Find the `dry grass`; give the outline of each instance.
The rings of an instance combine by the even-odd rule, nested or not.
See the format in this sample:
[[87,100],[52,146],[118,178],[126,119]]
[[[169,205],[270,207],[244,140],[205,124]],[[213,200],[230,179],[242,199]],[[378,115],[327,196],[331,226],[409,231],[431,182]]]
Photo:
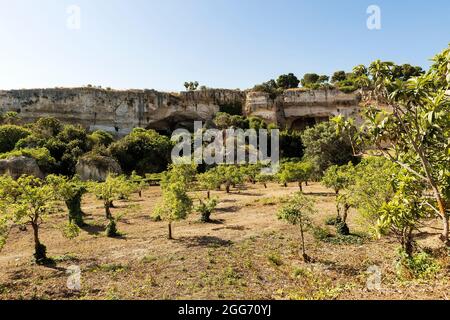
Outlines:
[[[76,240],[65,239],[58,228],[66,218],[65,213],[55,216],[43,226],[42,241],[47,247],[50,255],[56,258],[56,265],[52,267],[35,266],[31,261],[33,246],[30,232],[22,232],[15,228],[0,256],[0,299],[254,299],[446,299],[450,291],[448,257],[441,258],[442,271],[432,280],[402,282],[396,278],[394,264],[397,244],[391,239],[374,240],[364,239],[363,243],[338,243],[317,241],[309,231],[307,237],[308,254],[316,260],[313,264],[305,265],[299,257],[299,236],[297,228],[276,220],[276,211],[287,195],[297,191],[297,187],[284,188],[272,183],[267,190],[256,185],[235,193],[213,192],[221,201],[218,211],[212,214],[213,224],[198,223],[199,216],[194,214],[187,220],[175,224],[174,235],[177,240],[167,241],[167,225],[163,222],[153,222],[149,216],[160,197],[159,187],[153,187],[145,191],[142,199],[136,196],[130,201],[117,203],[113,212],[126,214],[117,226],[124,236],[119,239],[111,239],[104,236],[105,219],[101,203],[89,196],[84,199],[83,207],[88,225]],[[324,228],[326,218],[334,214],[334,195],[317,183],[305,188],[307,195],[316,200],[318,212],[313,221]],[[79,293],[67,289],[67,268],[72,265],[80,266],[82,273],[82,288]],[[366,290],[367,269],[374,264],[382,270],[382,291]],[[350,229],[355,232],[364,233],[357,222],[356,213],[350,215]],[[421,236],[421,243],[428,246],[436,245],[436,235]]]

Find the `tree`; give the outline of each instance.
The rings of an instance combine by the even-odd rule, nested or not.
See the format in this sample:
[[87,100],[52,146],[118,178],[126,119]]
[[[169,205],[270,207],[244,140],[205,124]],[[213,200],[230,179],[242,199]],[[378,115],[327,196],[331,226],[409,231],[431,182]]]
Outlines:
[[118,161],[122,169],[127,174],[131,174],[134,170],[140,175],[144,175],[147,173],[157,173],[165,171],[170,161],[171,151],[173,146],[169,138],[161,135],[153,130],[148,130],[137,128],[124,138],[112,144],[108,149],[113,157]]
[[168,239],[173,241],[172,226],[173,222],[185,219],[191,212],[193,207],[192,201],[188,195],[186,190],[187,186],[182,180],[170,183],[163,188],[162,202],[156,207],[154,214],[156,216],[163,220],[168,222]]
[[133,192],[137,192],[139,195],[139,197],[142,197],[142,192],[146,185],[145,179],[137,174],[136,171],[133,171],[131,176],[130,177],[130,181],[133,187]]
[[41,243],[39,235],[40,226],[50,214],[55,212],[57,208],[57,197],[51,185],[46,181],[30,176],[22,176],[17,181],[8,176],[4,176],[0,178],[0,212],[2,215],[0,227],[3,231],[3,235],[5,238],[5,221],[20,225],[24,225],[28,224],[32,226],[35,251],[34,256],[37,264],[44,264],[49,261],[46,254],[46,247]]
[[267,190],[267,183],[274,181],[276,178],[276,176],[271,174],[265,174],[261,173],[256,176],[256,181],[262,184]]
[[409,258],[413,256],[414,250],[414,232],[417,228],[417,225],[422,218],[429,216],[429,208],[422,200],[423,184],[405,170],[402,170],[401,173],[394,182],[396,191],[392,199],[381,207],[380,213],[380,217],[378,221],[378,229],[380,234],[384,234],[388,230],[394,233],[400,241],[403,251]]
[[314,203],[303,195],[304,194],[298,191],[278,212],[278,218],[284,220],[293,225],[298,225],[300,228],[302,255],[304,262],[308,263],[311,262],[311,258],[306,254],[305,240],[304,233],[311,225],[311,221],[310,216],[315,212],[314,207]]
[[280,153],[281,158],[302,158],[304,154],[304,147],[301,136],[301,133],[297,131],[289,131],[285,130],[280,132],[280,149],[281,155]]
[[114,137],[109,133],[105,131],[99,130],[97,130],[88,136],[88,138],[92,147],[104,147],[106,148],[110,146],[114,141]]
[[[448,60],[450,56],[450,47],[436,56],[430,70],[424,75],[404,81],[398,79],[394,81],[391,75],[392,64],[384,64],[376,60],[371,66],[370,71],[375,80],[377,96],[385,104],[389,105],[391,111],[382,110],[374,106],[368,109],[365,115],[366,123],[354,136],[354,143],[375,146],[378,151],[377,155],[382,156],[399,165],[424,183],[434,196],[432,200],[423,195],[423,200],[435,213],[442,221],[442,233],[440,237],[444,243],[449,243],[449,223],[448,204],[450,192],[449,173],[450,154],[448,151],[450,147],[450,121],[448,116],[450,108],[450,99],[446,96],[446,92],[449,88],[449,71]],[[342,118],[336,119],[340,129],[356,131],[350,123]],[[385,149],[387,144],[391,149]]]
[[206,223],[211,222],[210,216],[217,206],[218,204],[218,199],[216,198],[210,199],[212,198],[209,198],[205,201],[199,198],[199,205],[195,207],[195,211],[199,212],[201,215],[200,221]]
[[300,82],[296,76],[292,73],[290,73],[288,74],[280,75],[277,80],[276,83],[278,88],[289,89],[296,88],[298,87]]
[[190,82],[186,82],[184,83],[184,87],[185,87],[187,91],[196,91],[199,86],[199,83],[196,81],[192,82],[192,81]]
[[16,143],[20,140],[25,138],[31,134],[31,131],[25,128],[19,126],[13,125],[2,125],[0,128],[0,153],[5,153],[14,150]]
[[324,122],[304,131],[302,135],[302,140],[305,147],[305,158],[312,162],[314,166],[314,175],[320,178],[327,168],[333,165],[344,165],[350,162],[357,162],[358,158],[354,154],[351,141],[348,135],[337,131],[337,126],[331,122]]
[[69,213],[69,223],[73,223],[79,227],[84,227],[83,214],[81,207],[81,203],[83,195],[87,193],[87,189],[84,183],[76,176],[71,179],[61,176],[51,175],[47,177],[47,180],[53,188],[54,192],[66,205],[68,209]]
[[207,198],[210,199],[210,191],[212,190],[219,189],[221,185],[221,178],[218,174],[216,170],[212,169],[214,170],[209,170],[204,173],[200,174],[197,175],[197,180],[200,187],[201,188],[206,190],[207,192]]
[[[326,170],[324,175],[322,178],[322,183],[326,188],[331,188],[335,191],[336,199],[336,204],[337,216],[341,219],[340,212],[340,203],[339,198],[340,194],[339,194],[341,190],[348,188],[348,187],[352,181],[354,173],[354,168],[352,163],[343,166],[339,166],[335,165],[330,167]],[[345,199],[341,199],[341,203],[342,201]]]
[[311,163],[306,161],[304,162],[288,162],[283,164],[281,172],[279,174],[279,181],[286,186],[290,182],[297,182],[299,187],[300,191],[303,191],[303,183],[307,182],[310,178],[312,171],[313,167]]
[[117,224],[118,218],[114,218],[112,214],[111,209],[113,206],[113,201],[122,199],[125,197],[129,196],[133,189],[129,182],[128,182],[124,176],[119,176],[109,175],[105,182],[93,182],[89,185],[89,189],[97,198],[102,200],[105,211],[106,218],[108,219],[108,224],[106,228],[106,235],[109,237],[115,237],[119,235],[117,231]]
[[335,83],[346,80],[347,79],[347,75],[345,71],[337,71],[336,73],[335,71],[331,78],[331,82],[334,83]]
[[232,165],[220,165],[215,168],[216,171],[217,169],[217,174],[220,178],[221,180],[221,184],[224,184],[227,193],[230,193],[231,189],[232,186],[236,187],[235,186],[243,182],[243,176],[238,166]]

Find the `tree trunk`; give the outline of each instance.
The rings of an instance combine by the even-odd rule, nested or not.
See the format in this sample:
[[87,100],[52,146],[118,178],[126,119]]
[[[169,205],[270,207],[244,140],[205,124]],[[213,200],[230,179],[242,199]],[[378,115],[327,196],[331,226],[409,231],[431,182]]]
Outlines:
[[433,186],[433,192],[437,202],[440,214],[441,220],[442,218],[443,229],[442,233],[440,237],[441,241],[445,243],[444,244],[448,245],[449,243],[449,218],[446,212],[446,209],[444,201],[441,196],[439,191],[437,187]]
[[267,189],[267,184],[265,183],[263,184],[265,189]]
[[343,217],[342,219],[345,224],[347,222],[348,212],[350,208],[351,207],[347,204],[344,205],[344,210]]
[[40,264],[44,263],[47,259],[46,254],[46,247],[40,243],[39,236],[39,227],[37,223],[38,222],[33,221],[31,224],[33,229],[34,242],[35,246],[35,252],[34,254],[36,263]]
[[303,191],[303,189],[302,182],[298,182],[299,188],[302,193]]
[[109,221],[112,217],[111,210],[110,211],[111,203],[111,202],[106,201],[104,204],[105,211],[106,217]]
[[308,181],[305,181],[305,185],[308,186]]
[[74,223],[79,227],[83,227],[84,226],[83,215],[81,208],[81,202],[82,194],[77,194],[72,198],[65,201],[67,207],[69,212],[69,222]]
[[230,187],[231,187],[228,183],[226,186],[226,193],[230,193]]
[[168,227],[168,233],[169,231],[168,238],[169,240],[173,240],[172,231],[172,222],[169,222]]
[[210,199],[210,190],[208,190],[207,193],[207,198]]
[[139,190],[138,194],[139,192],[139,197],[142,198],[142,190]]

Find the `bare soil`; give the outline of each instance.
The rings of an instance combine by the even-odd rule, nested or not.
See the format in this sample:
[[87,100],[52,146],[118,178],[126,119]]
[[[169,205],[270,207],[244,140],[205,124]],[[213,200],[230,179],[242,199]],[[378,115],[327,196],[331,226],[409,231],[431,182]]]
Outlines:
[[[50,266],[37,266],[32,262],[33,246],[31,230],[21,231],[15,226],[0,256],[0,299],[448,299],[450,295],[450,270],[448,253],[438,258],[441,269],[435,277],[425,280],[402,280],[397,277],[395,264],[398,244],[394,238],[372,239],[354,211],[350,214],[349,225],[352,232],[359,235],[354,243],[325,242],[315,239],[311,230],[306,235],[307,252],[315,261],[305,265],[300,256],[299,229],[277,219],[276,213],[284,198],[299,190],[293,185],[287,188],[271,183],[268,188],[252,185],[241,191],[235,190],[230,194],[218,191],[211,194],[220,199],[220,207],[212,214],[213,223],[199,223],[199,214],[192,214],[187,220],[174,223],[174,241],[167,240],[167,222],[153,222],[150,216],[161,195],[160,187],[152,187],[144,191],[142,199],[135,195],[128,201],[116,202],[113,215],[124,214],[117,226],[123,237],[112,239],[104,235],[106,220],[101,202],[89,195],[82,201],[87,225],[78,238],[70,240],[63,237],[60,226],[68,219],[65,210],[46,221],[42,227],[41,238],[55,264]],[[314,223],[333,232],[333,228],[325,226],[324,221],[335,214],[334,194],[317,183],[304,188],[305,193],[316,201],[317,213],[314,217]],[[434,248],[439,246],[437,225],[432,220],[418,237],[420,246]],[[77,291],[67,288],[68,270],[72,265],[81,269],[81,290]],[[374,270],[381,272],[381,287],[368,287],[374,278]],[[204,191],[191,194],[205,196]]]

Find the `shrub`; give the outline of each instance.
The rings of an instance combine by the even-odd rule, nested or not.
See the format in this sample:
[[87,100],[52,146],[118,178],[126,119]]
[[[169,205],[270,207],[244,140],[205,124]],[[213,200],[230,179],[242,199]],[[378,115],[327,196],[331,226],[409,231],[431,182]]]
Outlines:
[[16,143],[22,139],[26,138],[27,136],[31,135],[31,131],[22,127],[14,125],[2,125],[0,128],[0,153],[11,152],[15,147]]
[[439,272],[441,268],[436,262],[428,253],[422,252],[416,254],[412,256],[408,256],[408,254],[403,250],[399,250],[399,260],[397,264],[397,270],[398,274],[401,278],[410,279],[431,279]]
[[135,171],[140,175],[144,175],[147,173],[156,173],[165,171],[170,161],[171,152],[172,148],[172,144],[168,137],[162,136],[153,130],[134,129],[129,135],[114,143],[108,148],[112,156],[117,159],[120,164],[122,169],[125,173],[130,174]]

